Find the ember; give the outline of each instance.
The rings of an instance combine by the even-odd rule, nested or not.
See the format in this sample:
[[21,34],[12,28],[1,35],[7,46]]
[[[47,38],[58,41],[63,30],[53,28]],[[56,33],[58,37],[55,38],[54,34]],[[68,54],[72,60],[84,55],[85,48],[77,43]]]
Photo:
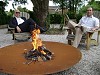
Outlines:
[[36,30],[32,31],[32,41],[33,49],[32,49],[29,51],[25,53],[25,58],[28,60],[32,60],[28,63],[26,64],[28,64],[33,61],[36,61],[34,62],[41,60],[41,58],[43,62],[44,61],[51,60],[53,58],[53,54],[49,49],[48,51],[44,45],[43,47],[42,41],[39,37],[40,31],[39,29],[34,29]]

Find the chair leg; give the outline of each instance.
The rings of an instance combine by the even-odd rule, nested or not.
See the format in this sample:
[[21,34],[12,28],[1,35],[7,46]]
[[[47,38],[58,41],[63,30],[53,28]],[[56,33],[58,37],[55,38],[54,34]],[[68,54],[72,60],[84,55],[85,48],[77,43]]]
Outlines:
[[10,30],[12,34],[12,38],[13,36],[12,40],[15,40],[15,34],[14,36],[15,30],[16,29],[11,29],[13,30]]
[[12,40],[15,40],[14,34],[12,34],[12,38],[13,36]]
[[72,41],[70,40],[68,40],[68,44],[71,45],[72,43]]
[[99,41],[100,31],[98,31],[97,40],[97,45],[99,45]]
[[[71,29],[67,29],[68,33],[68,35],[72,34],[72,33]],[[68,44],[71,45],[72,43],[72,41],[70,40],[68,40]]]
[[86,49],[89,50],[90,48],[91,38],[93,33],[89,33],[88,31],[86,41]]
[[92,44],[96,46],[98,45],[97,41],[95,39],[91,39],[91,44]]

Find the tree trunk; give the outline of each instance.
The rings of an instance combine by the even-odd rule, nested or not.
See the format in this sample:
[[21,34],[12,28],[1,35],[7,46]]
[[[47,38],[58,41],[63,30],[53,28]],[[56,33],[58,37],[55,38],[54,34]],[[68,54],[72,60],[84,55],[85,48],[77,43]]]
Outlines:
[[69,0],[69,11],[73,10],[72,9],[71,6],[72,8],[71,4],[71,0]]
[[33,4],[34,5],[33,10],[35,14],[35,15],[39,21],[39,23],[37,23],[41,26],[44,26],[45,20],[48,14],[49,0],[31,0]]
[[62,16],[64,14],[64,10],[63,12],[64,7],[63,0],[62,0],[61,4],[62,2],[61,6],[62,12]]

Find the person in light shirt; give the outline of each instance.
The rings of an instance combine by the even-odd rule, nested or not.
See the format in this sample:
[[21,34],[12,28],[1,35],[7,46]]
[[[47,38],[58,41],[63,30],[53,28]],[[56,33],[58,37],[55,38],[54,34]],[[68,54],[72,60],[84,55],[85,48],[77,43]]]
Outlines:
[[24,17],[20,17],[20,12],[17,8],[14,12],[14,16],[10,21],[10,22],[9,26],[13,28],[15,28],[15,32],[19,32],[17,33],[24,32],[30,32],[34,30],[35,28],[39,28],[41,32],[41,33],[47,31],[45,29],[36,24],[36,22],[32,19],[30,18],[26,20],[26,18]]
[[93,16],[93,11],[92,7],[88,7],[90,8],[87,8],[87,12],[86,15],[81,18],[78,24],[73,23],[75,22],[69,21],[69,28],[70,28],[74,27],[75,29],[75,38],[73,42],[73,46],[77,48],[79,44],[83,34],[87,32],[88,31],[94,31],[98,29],[99,27],[99,19]]

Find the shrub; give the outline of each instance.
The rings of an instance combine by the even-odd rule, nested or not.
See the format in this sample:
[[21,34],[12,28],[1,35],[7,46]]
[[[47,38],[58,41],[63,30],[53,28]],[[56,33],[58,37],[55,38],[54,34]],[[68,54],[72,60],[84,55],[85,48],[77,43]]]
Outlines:
[[76,13],[76,22],[79,23],[79,21],[82,17],[82,13],[78,13],[77,15]]
[[62,19],[62,15],[58,14],[50,14],[50,24],[60,24]]
[[73,11],[68,11],[67,14],[68,15],[70,19],[75,19],[76,17],[76,13],[72,12]]
[[8,24],[7,23],[7,14],[3,13],[0,13],[0,25]]

